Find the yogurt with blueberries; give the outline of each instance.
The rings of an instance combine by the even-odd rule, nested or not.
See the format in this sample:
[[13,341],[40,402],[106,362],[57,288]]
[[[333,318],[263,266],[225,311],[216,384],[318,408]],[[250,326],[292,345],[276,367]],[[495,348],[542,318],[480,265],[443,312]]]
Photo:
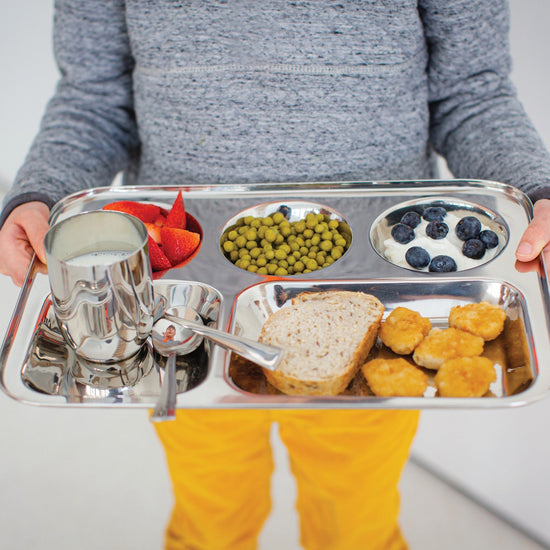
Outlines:
[[384,255],[394,264],[411,269],[434,272],[449,272],[466,270],[480,265],[492,259],[498,251],[499,236],[485,225],[482,217],[471,213],[448,211],[443,206],[427,206],[421,213],[415,210],[405,212],[400,221],[391,228],[391,237],[384,240]]

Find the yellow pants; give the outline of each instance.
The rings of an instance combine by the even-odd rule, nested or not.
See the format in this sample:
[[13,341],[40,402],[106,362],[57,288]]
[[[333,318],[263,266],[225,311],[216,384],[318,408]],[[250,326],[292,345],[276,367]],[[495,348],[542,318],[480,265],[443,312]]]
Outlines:
[[270,478],[274,467],[269,439],[271,422],[278,422],[281,439],[287,447],[298,490],[297,507],[300,519],[301,543],[308,550],[403,550],[407,548],[398,527],[399,499],[397,487],[418,423],[419,411],[299,410],[177,410],[177,421],[154,424],[165,450],[174,490],[175,504],[166,535],[166,550],[245,550],[257,548],[257,538],[270,511]]

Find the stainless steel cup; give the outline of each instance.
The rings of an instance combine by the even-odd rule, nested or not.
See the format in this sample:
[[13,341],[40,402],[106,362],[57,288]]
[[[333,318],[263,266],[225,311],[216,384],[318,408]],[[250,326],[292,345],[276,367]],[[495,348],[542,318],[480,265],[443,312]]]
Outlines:
[[75,215],[52,226],[44,238],[53,309],[61,331],[68,345],[80,356],[90,361],[112,363],[126,359],[138,352],[151,332],[153,320],[153,290],[148,250],[147,230],[142,222],[136,218],[119,212],[102,210]]

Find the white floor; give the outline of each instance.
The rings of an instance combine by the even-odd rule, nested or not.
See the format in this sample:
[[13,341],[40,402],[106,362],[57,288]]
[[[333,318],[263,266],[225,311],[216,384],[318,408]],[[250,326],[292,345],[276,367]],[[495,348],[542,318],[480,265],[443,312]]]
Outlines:
[[[0,481],[0,547],[13,550],[121,550],[161,550],[163,530],[170,509],[170,489],[161,450],[144,411],[91,411],[44,409],[18,404],[5,397],[0,397],[2,451]],[[402,527],[412,550],[463,550],[467,549],[538,550],[543,548],[411,462],[405,470],[402,482]],[[298,550],[298,527],[294,507],[295,486],[289,474],[286,453],[274,431],[276,470],[273,480],[274,509],[260,538],[259,550]]]

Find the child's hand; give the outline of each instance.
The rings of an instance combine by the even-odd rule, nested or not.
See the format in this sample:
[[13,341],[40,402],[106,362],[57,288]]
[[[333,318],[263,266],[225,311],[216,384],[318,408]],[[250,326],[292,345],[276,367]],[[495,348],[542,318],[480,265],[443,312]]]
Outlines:
[[10,276],[16,285],[21,287],[24,282],[34,252],[41,263],[38,267],[41,272],[46,272],[46,259],[43,240],[48,229],[49,207],[41,202],[35,201],[23,204],[15,208],[7,218],[0,232],[0,273]]

